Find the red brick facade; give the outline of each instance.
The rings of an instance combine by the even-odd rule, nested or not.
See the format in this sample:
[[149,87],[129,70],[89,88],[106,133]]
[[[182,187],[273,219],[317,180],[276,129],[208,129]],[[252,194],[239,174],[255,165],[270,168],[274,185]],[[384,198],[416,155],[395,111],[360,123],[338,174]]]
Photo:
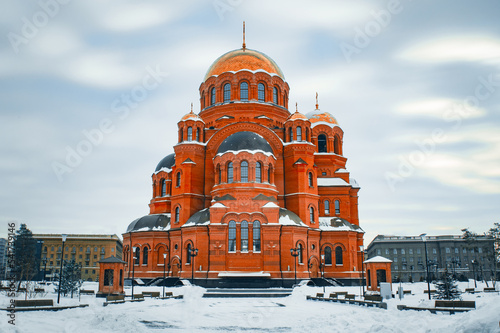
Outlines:
[[[321,262],[325,263],[323,276],[344,279],[359,279],[362,259],[359,246],[363,244],[363,230],[359,227],[358,210],[358,186],[345,169],[347,158],[343,156],[342,146],[343,132],[332,115],[317,109],[305,115],[288,112],[288,98],[289,88],[279,67],[263,53],[247,49],[241,49],[226,53],[213,63],[199,89],[201,109],[199,114],[190,112],[178,122],[178,140],[173,153],[161,161],[152,177],[153,197],[150,203],[150,215],[134,221],[123,235],[124,259],[128,263],[127,272],[132,262],[131,247],[136,247],[139,255],[135,267],[135,277],[146,279],[162,277],[165,261],[167,276],[190,278],[193,270],[195,279],[217,279],[232,275],[268,277],[274,279],[294,279],[294,259],[289,249],[300,248],[297,260],[297,278],[321,277]],[[193,258],[188,257],[188,248],[197,248],[200,252]]]

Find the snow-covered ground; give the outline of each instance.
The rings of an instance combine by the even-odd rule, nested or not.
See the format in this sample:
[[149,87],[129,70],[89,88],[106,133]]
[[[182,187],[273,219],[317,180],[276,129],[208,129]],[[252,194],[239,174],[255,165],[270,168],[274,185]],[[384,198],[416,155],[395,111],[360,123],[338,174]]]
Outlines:
[[[50,311],[20,312],[16,313],[15,326],[9,325],[5,311],[0,320],[0,332],[135,332],[307,332],[466,332],[500,332],[500,294],[494,293],[462,294],[463,300],[476,300],[476,310],[452,315],[446,314],[432,314],[428,312],[404,311],[397,310],[397,304],[428,306],[433,304],[423,292],[428,286],[424,283],[404,284],[404,290],[412,290],[414,295],[406,295],[402,300],[396,299],[387,300],[388,309],[368,308],[331,302],[308,301],[305,296],[322,292],[322,287],[297,287],[291,296],[284,298],[202,298],[203,288],[192,286],[165,289],[175,294],[184,294],[184,299],[157,300],[148,298],[143,302],[139,302],[101,306],[104,300],[89,296],[81,296],[81,302],[90,304],[87,308],[73,309],[54,312]],[[360,293],[360,287],[326,287],[326,293],[343,290],[356,294]],[[135,287],[134,294],[143,291],[162,291],[162,287]],[[63,297],[60,305],[78,304],[78,298]],[[8,306],[9,298],[3,293],[0,297],[0,307]],[[85,283],[84,289],[97,289],[97,283]],[[460,289],[474,287],[472,283],[459,283]],[[57,293],[48,293],[45,298],[57,299]],[[485,285],[478,282],[478,290],[482,290]],[[393,284],[394,291],[400,284]]]

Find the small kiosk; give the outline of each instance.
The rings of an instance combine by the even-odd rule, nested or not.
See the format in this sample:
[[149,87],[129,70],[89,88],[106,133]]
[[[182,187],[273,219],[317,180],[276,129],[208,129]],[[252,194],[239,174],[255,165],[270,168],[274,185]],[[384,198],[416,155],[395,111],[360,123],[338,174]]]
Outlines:
[[120,295],[124,294],[124,273],[126,262],[113,256],[112,256],[99,261],[100,268],[99,275],[99,289],[96,297],[104,297],[108,295]]
[[366,277],[367,290],[374,291],[380,291],[380,283],[384,283],[386,282],[391,283],[391,289],[392,285],[391,266],[392,262],[391,260],[381,256],[377,256],[364,261],[367,276]]

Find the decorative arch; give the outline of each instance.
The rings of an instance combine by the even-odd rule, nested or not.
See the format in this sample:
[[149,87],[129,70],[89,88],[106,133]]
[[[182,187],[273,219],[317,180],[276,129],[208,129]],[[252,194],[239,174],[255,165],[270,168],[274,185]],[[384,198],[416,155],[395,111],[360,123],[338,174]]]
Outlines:
[[298,255],[297,259],[299,264],[303,264],[304,262],[304,253],[306,250],[306,246],[304,241],[302,240],[297,240],[295,248],[299,249],[298,250]]
[[320,271],[319,266],[320,268],[319,262],[320,262],[317,256],[315,255],[311,255],[308,260],[308,264],[309,274],[311,278],[316,278],[320,277]]

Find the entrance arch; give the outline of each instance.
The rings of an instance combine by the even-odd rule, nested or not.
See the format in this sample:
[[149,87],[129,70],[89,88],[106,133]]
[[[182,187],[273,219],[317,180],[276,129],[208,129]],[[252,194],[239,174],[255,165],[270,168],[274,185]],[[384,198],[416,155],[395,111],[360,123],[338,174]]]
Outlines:
[[174,257],[171,261],[171,276],[174,277],[180,277],[180,274],[181,262],[179,258],[180,257]]
[[320,277],[319,264],[318,260],[315,256],[311,256],[308,261],[309,273],[311,278],[316,278]]

